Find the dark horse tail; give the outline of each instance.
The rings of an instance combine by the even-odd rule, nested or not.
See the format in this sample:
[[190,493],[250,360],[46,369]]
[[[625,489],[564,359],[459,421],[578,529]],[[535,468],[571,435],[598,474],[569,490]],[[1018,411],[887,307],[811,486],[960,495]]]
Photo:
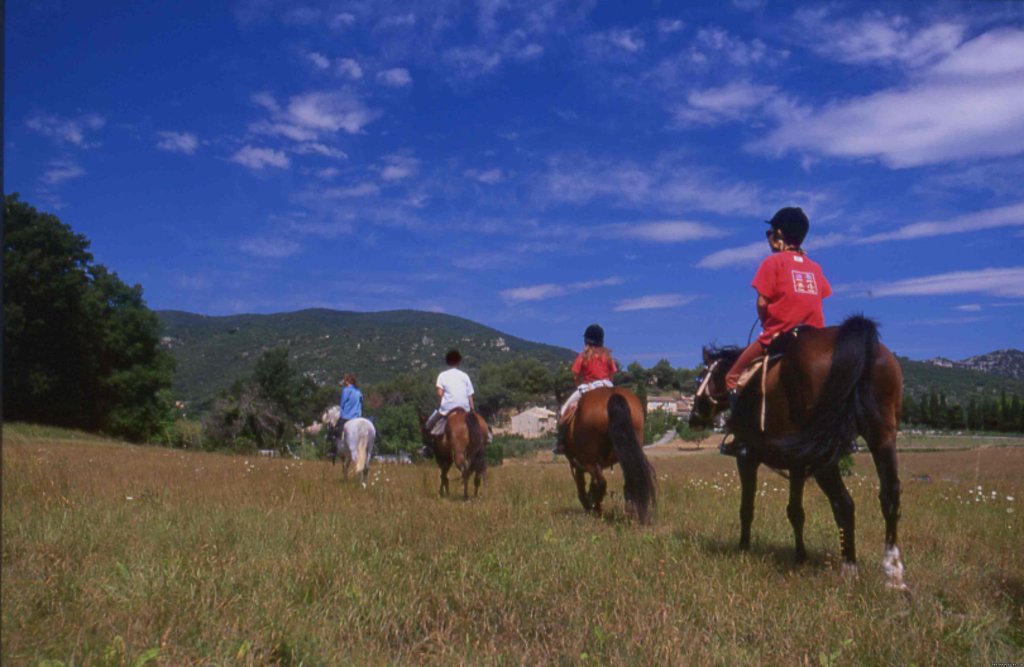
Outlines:
[[609,398],[607,406],[609,423],[609,434],[614,450],[622,469],[625,482],[624,491],[626,500],[634,504],[641,523],[647,524],[650,519],[650,508],[656,504],[656,491],[654,473],[637,439],[628,402],[624,397],[618,394],[614,394]]
[[474,410],[466,413],[466,422],[469,438],[469,443],[466,454],[466,458],[467,470],[475,470],[482,471],[485,464],[485,459],[486,439],[477,414]]
[[852,446],[860,431],[869,423],[877,423],[878,409],[873,390],[872,378],[879,338],[876,322],[859,314],[846,319],[840,327],[834,346],[833,358],[828,377],[809,415],[809,419],[798,433],[782,440],[778,444],[780,451],[793,462],[807,466],[810,473],[836,464],[841,457],[852,450]]

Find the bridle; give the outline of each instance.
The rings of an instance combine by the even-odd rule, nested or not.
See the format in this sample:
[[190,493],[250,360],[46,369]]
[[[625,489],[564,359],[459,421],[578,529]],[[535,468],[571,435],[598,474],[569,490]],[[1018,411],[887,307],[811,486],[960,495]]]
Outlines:
[[706,397],[711,403],[716,408],[722,405],[726,402],[727,398],[716,398],[712,394],[710,388],[710,381],[717,366],[721,363],[721,359],[717,359],[708,366],[701,377],[698,382],[698,387],[695,393],[695,399],[699,398],[702,396]]

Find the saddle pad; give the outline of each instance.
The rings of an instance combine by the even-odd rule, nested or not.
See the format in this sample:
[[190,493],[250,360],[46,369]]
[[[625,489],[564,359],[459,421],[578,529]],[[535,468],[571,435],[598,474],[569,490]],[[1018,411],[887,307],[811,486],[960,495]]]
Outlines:
[[431,435],[436,436],[441,436],[444,434],[447,420],[447,417],[441,417],[433,427],[431,431]]
[[737,384],[737,391],[741,391],[760,370],[764,362],[765,356],[763,355],[758,357],[748,366],[744,369],[739,378]]

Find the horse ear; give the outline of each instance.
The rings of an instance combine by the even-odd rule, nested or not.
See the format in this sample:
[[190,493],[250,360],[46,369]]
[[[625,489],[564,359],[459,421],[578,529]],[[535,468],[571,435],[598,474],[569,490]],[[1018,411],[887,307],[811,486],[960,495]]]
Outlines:
[[703,362],[705,366],[710,365],[711,361],[709,351],[707,347],[703,347],[702,350]]

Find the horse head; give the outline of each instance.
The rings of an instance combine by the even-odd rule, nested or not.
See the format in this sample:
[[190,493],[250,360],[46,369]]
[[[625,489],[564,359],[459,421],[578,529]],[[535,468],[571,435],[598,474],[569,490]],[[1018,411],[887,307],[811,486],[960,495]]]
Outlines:
[[709,346],[702,349],[704,368],[696,380],[696,387],[693,405],[689,420],[689,427],[701,430],[710,427],[718,414],[728,407],[728,394],[725,384],[725,377],[741,350],[735,346],[721,347]]

